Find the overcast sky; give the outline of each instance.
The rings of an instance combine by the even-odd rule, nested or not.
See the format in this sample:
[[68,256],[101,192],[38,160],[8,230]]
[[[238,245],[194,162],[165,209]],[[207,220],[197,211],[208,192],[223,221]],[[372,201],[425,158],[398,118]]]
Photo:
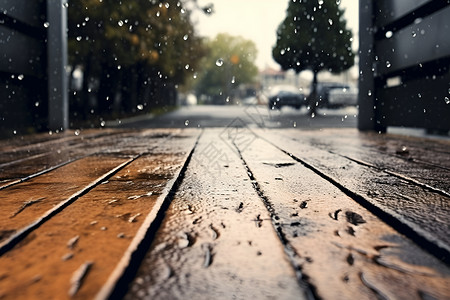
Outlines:
[[[290,0],[198,0],[200,5],[204,5],[208,3],[213,3],[215,11],[213,15],[207,16],[200,14],[194,14],[193,19],[197,24],[196,27],[200,35],[210,37],[215,37],[218,33],[225,32],[234,35],[240,35],[255,42],[258,49],[258,54],[256,64],[261,70],[268,66],[274,68],[279,68],[278,64],[273,61],[271,52],[272,48],[276,41],[276,30],[279,24],[284,20],[288,4]],[[358,1],[354,0],[341,0],[341,7],[346,9],[345,15],[348,22],[348,26],[352,29],[354,36],[357,34],[358,22]],[[335,1],[333,0],[324,0],[327,1]]]

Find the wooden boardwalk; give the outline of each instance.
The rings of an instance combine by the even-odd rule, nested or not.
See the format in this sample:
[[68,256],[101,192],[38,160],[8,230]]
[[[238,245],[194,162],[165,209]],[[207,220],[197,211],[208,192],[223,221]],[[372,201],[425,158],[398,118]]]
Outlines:
[[305,131],[291,129],[270,130],[231,127],[219,129],[92,130],[37,135],[0,142],[0,299],[277,299],[450,299],[450,141],[363,133],[350,129],[336,129]]

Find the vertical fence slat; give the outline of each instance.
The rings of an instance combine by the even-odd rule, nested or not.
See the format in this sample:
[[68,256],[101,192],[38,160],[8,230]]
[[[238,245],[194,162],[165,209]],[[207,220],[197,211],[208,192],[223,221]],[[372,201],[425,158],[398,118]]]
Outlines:
[[47,44],[48,62],[48,89],[49,103],[48,107],[49,111],[49,129],[54,130],[62,130],[67,129],[69,124],[68,107],[68,83],[66,71],[67,61],[67,0],[47,0],[48,30],[48,40]]
[[[389,126],[398,126],[424,128],[431,132],[435,131],[445,133],[450,130],[450,121],[448,117],[450,106],[449,96],[450,86],[448,79],[450,75],[450,49],[447,34],[449,28],[448,17],[450,17],[450,2],[433,0],[417,0],[397,5],[396,13],[379,8],[395,4],[387,1],[360,0],[360,47],[359,110],[358,126],[359,130],[370,130],[385,132]],[[386,23],[387,17],[388,13],[390,21]],[[384,27],[379,27],[382,20]]]
[[359,48],[359,67],[360,71],[359,82],[359,93],[358,98],[359,103],[358,126],[359,130],[382,130],[382,128],[377,128],[376,123],[376,119],[374,105],[375,107],[374,71],[374,55],[373,51],[374,37],[373,0],[360,0],[359,3],[360,10],[359,21],[360,43]]

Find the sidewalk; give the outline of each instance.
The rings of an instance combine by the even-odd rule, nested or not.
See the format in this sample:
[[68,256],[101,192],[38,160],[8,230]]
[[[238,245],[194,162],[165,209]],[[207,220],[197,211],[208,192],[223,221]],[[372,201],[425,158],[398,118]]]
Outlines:
[[450,237],[447,232],[450,221],[450,141],[413,137],[361,133],[353,129],[335,129],[303,131],[292,129],[249,129],[243,125],[217,129],[155,129],[143,130],[109,129],[30,136],[22,140],[0,141],[0,202],[0,299],[56,298],[61,299],[142,299],[235,299],[373,299],[379,297],[389,299],[448,299],[450,292],[450,271],[449,267]]

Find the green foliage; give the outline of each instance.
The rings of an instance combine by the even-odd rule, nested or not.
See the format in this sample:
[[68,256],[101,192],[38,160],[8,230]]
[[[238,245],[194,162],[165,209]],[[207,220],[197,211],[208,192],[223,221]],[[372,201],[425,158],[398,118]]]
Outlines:
[[279,26],[277,32],[277,41],[272,53],[275,61],[279,63],[284,70],[293,69],[298,73],[304,70],[310,70],[315,74],[323,70],[327,70],[334,73],[338,73],[351,67],[354,63],[354,54],[351,48],[352,40],[352,32],[346,28],[346,21],[344,18],[344,11],[338,7],[340,1],[328,0],[290,0],[285,20]]
[[221,96],[228,97],[233,89],[237,88],[240,84],[251,83],[256,79],[258,72],[255,62],[257,52],[256,45],[251,41],[238,36],[232,36],[228,34],[219,34],[212,40],[207,41],[206,45],[208,53],[201,62],[202,70],[199,74],[196,83],[195,81],[197,93],[212,96]]
[[111,67],[121,68],[131,66],[139,63],[155,67],[175,83],[181,83],[187,76],[192,74],[201,56],[201,39],[195,35],[194,29],[190,19],[190,13],[183,6],[181,2],[175,0],[157,1],[139,0],[119,1],[82,0],[71,2],[69,8],[69,43],[70,61],[72,65],[86,65],[93,55],[96,64],[106,64]]
[[[195,9],[204,9],[196,5],[196,0],[137,0],[117,1],[95,0],[70,1],[68,13],[69,61],[72,66],[82,66],[84,73],[84,90],[77,94],[78,98],[73,101],[79,106],[75,109],[89,111],[84,107],[89,104],[87,99],[96,96],[95,111],[104,115],[110,113],[113,108],[117,108],[117,98],[120,103],[120,110],[124,112],[134,112],[138,104],[150,107],[165,105],[173,105],[176,98],[176,85],[181,84],[196,72],[199,61],[205,53],[202,39],[197,36],[190,18],[190,12],[186,7],[188,2],[194,5]],[[88,86],[94,86],[92,93],[87,93]]]

